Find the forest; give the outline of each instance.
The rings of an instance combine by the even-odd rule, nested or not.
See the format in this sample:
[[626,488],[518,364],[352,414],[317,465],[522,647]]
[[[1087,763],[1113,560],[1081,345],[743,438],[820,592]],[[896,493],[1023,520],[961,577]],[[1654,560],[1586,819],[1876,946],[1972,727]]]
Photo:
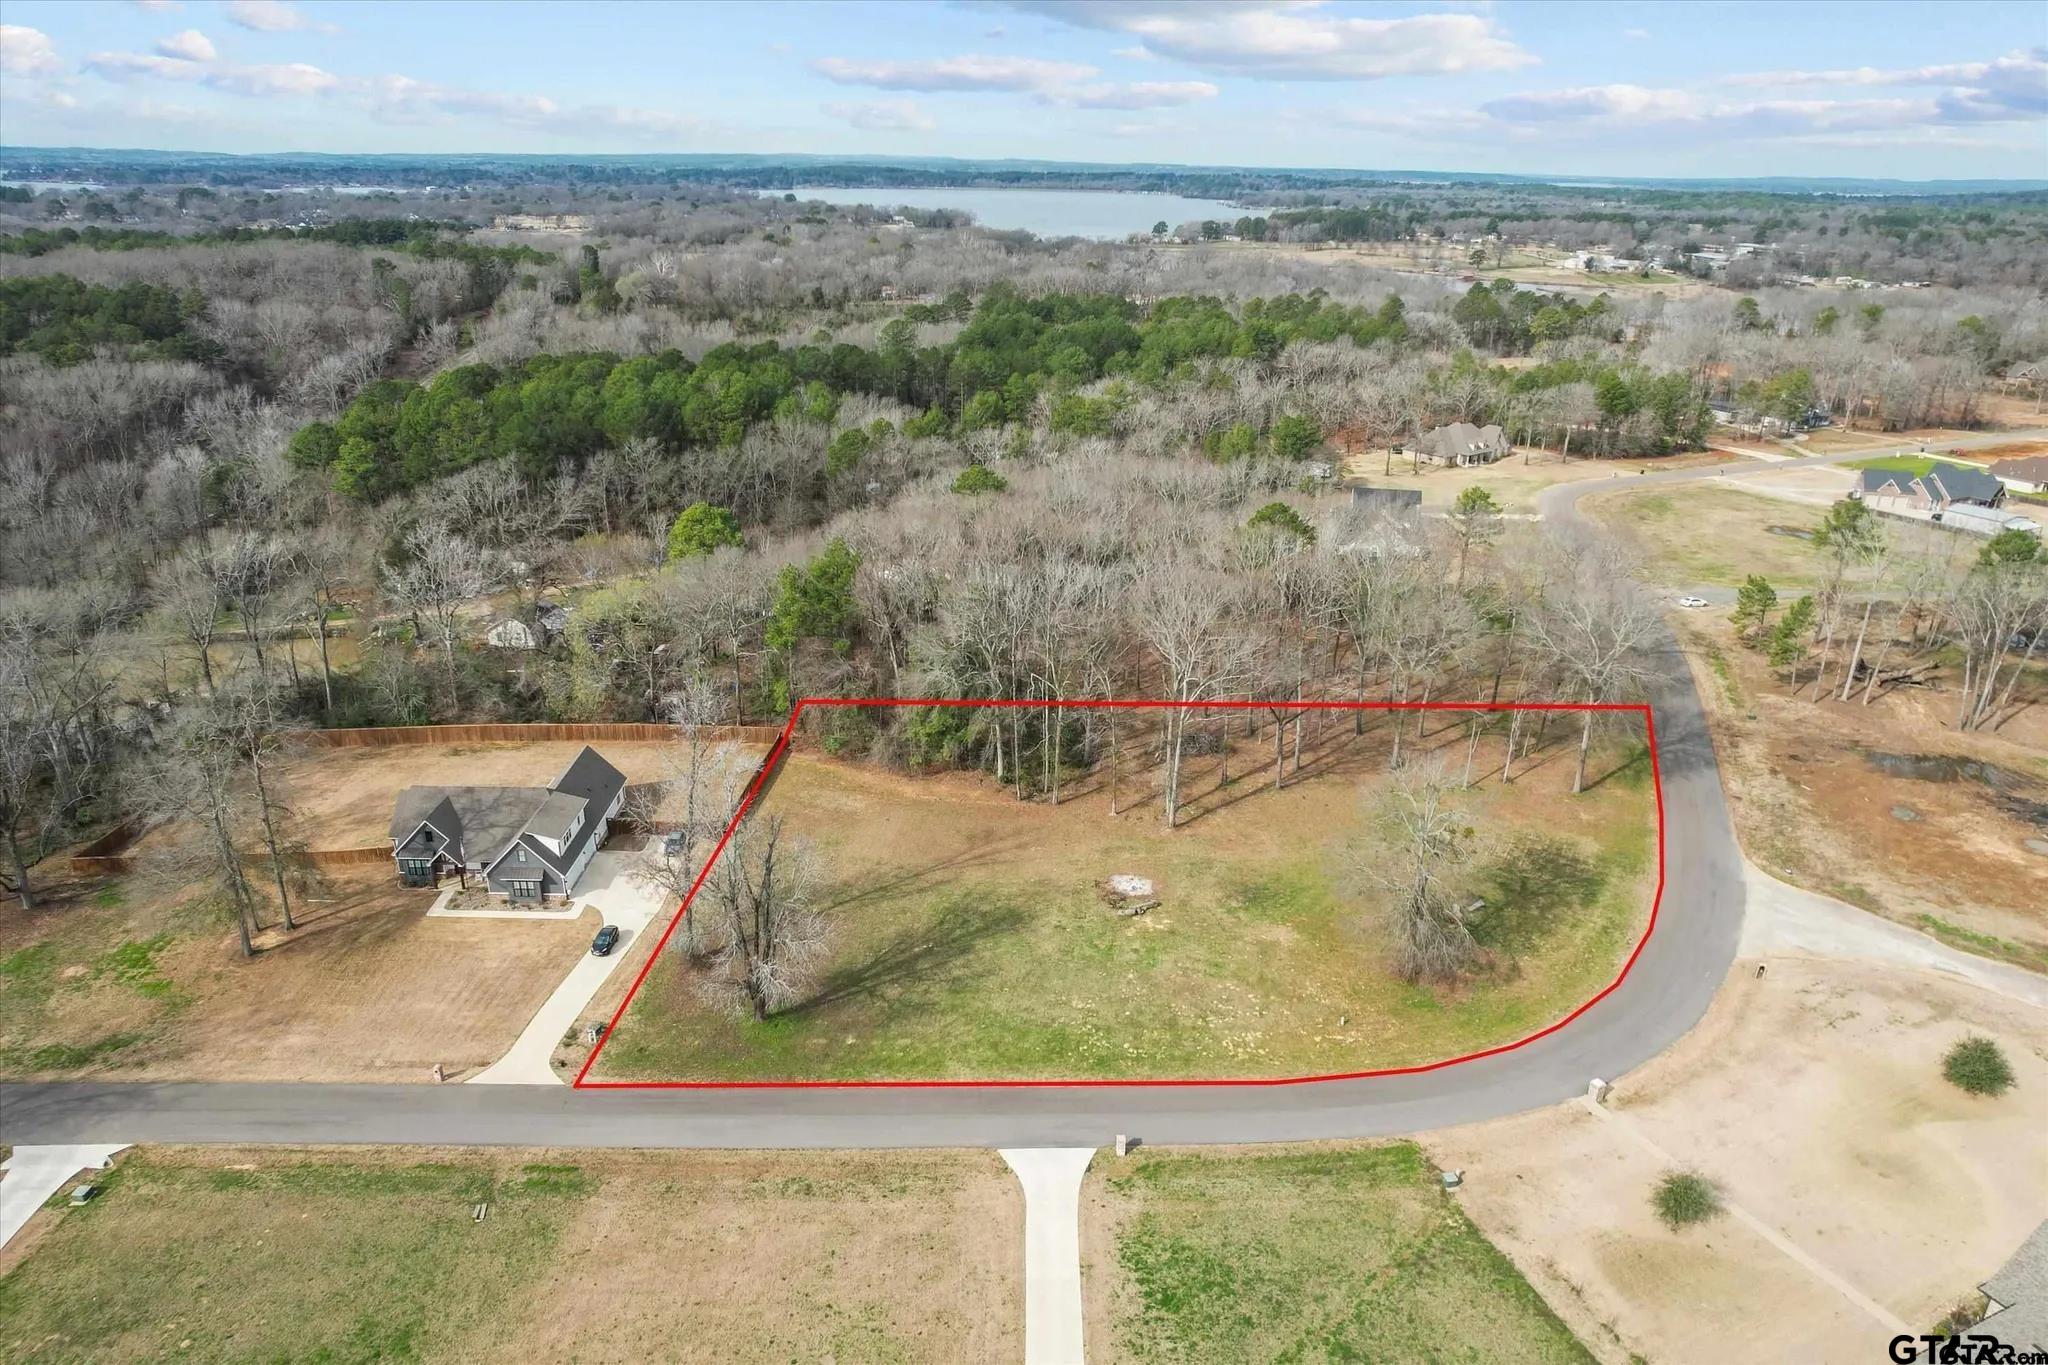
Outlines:
[[[1625,696],[1641,681],[1634,657],[1655,621],[1611,544],[1539,536],[1480,500],[1451,516],[1398,525],[1327,493],[1328,465],[1451,422],[1500,423],[1518,446],[1582,458],[1657,457],[1699,449],[1713,403],[1804,416],[1812,407],[1880,429],[1979,423],[1987,394],[2048,354],[2048,308],[2008,276],[2006,227],[2025,235],[2028,210],[1920,209],[1895,230],[1984,236],[1977,284],[1875,294],[1765,286],[1675,295],[1463,281],[1260,247],[1060,241],[754,196],[725,185],[499,184],[343,198],[161,179],[103,193],[44,191],[0,206],[0,881],[30,896],[46,859],[127,819],[186,826],[233,902],[255,905],[240,853],[289,846],[289,801],[266,758],[296,728],[441,720],[662,719],[685,697],[711,720],[768,721],[799,695],[1170,696]],[[821,741],[897,762],[979,764],[1034,792],[1091,756],[1052,710],[995,724],[972,713],[834,716]],[[517,654],[483,644],[486,623],[571,608],[546,648]],[[1887,210],[1786,199],[1783,230],[1856,219],[1859,242]],[[524,233],[489,226],[509,211],[588,214],[587,233]],[[2003,647],[1958,606],[1941,618],[1959,650]],[[1445,189],[1434,224],[1466,196],[1536,196],[1524,186]],[[1718,225],[1751,232],[1763,207],[1737,194]],[[1974,601],[1967,566],[1927,601]],[[1405,188],[1372,217],[1414,226]],[[1199,734],[1161,735],[1170,764]]]

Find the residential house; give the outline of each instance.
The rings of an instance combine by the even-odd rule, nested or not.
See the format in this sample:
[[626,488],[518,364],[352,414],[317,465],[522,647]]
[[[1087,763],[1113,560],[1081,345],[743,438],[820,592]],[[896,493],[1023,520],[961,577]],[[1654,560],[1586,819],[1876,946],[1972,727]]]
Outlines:
[[1990,471],[2007,490],[2019,493],[2048,493],[2048,456],[2037,456],[2023,459],[1999,461]]
[[1489,425],[1483,428],[1470,423],[1454,423],[1425,433],[1413,443],[1414,453],[1419,460],[1446,466],[1463,466],[1491,464],[1510,455],[1513,451],[1500,425]]
[[1946,463],[1936,463],[1926,474],[1916,475],[1900,470],[1878,468],[1861,470],[1857,494],[1878,510],[1940,513],[1957,504],[1972,504],[1993,509],[2001,505],[2007,488],[1987,470]]
[[623,804],[626,783],[622,773],[587,745],[549,787],[408,787],[398,795],[389,831],[401,880],[410,886],[432,886],[451,873],[467,885],[476,876],[490,894],[521,903],[571,896]]

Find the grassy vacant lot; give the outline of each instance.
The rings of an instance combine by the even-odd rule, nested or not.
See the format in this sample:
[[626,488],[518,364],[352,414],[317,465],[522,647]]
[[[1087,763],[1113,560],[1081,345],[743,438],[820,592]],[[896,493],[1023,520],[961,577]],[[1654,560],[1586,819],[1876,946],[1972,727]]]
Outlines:
[[253,961],[239,957],[229,920],[211,900],[151,886],[142,878],[71,888],[31,913],[12,903],[0,912],[0,1075],[49,1077],[92,1073],[128,1079],[346,1080],[425,1081],[438,1061],[455,1077],[497,1060],[587,945],[596,919],[518,922],[425,917],[434,893],[400,887],[391,874],[375,868],[331,876],[300,904],[301,929],[294,935],[266,934]]
[[1510,458],[1492,465],[1456,468],[1421,465],[1418,469],[1405,455],[1389,458],[1384,450],[1365,451],[1345,459],[1345,477],[1364,481],[1368,486],[1421,490],[1426,507],[1448,507],[1467,487],[1481,486],[1511,515],[1534,512],[1539,494],[1556,484],[1598,481],[1620,484],[1645,472],[1729,464],[1729,456],[1715,451],[1646,459],[1563,459],[1558,451],[1523,448]]
[[[1478,932],[1492,963],[1475,981],[1443,991],[1400,983],[1388,969],[1384,917],[1352,869],[1379,846],[1364,807],[1385,774],[1388,721],[1358,739],[1342,716],[1327,725],[1296,780],[1276,794],[1252,744],[1239,749],[1233,786],[1217,791],[1215,759],[1190,760],[1186,789],[1202,795],[1191,821],[1166,831],[1156,803],[1138,799],[1150,775],[1125,774],[1122,815],[1108,815],[1105,772],[1093,775],[1058,806],[1018,800],[977,773],[911,777],[795,753],[762,805],[821,847],[831,872],[825,897],[838,939],[815,995],[757,1025],[706,1004],[678,932],[601,1057],[596,1078],[724,1079],[1272,1076],[1308,1074],[1428,1061],[1521,1036],[1562,1016],[1609,980],[1647,913],[1654,821],[1642,757],[1584,796],[1569,799],[1570,756],[1558,749],[1507,787],[1483,780],[1466,798],[1476,826],[1491,839],[1483,880],[1489,906]],[[1153,879],[1161,905],[1139,918],[1119,918],[1095,888],[1115,873]],[[1463,725],[1440,719],[1427,741],[1463,761]],[[1481,744],[1477,773],[1499,769],[1499,741]]]
[[1665,491],[1622,492],[1593,499],[1587,506],[1595,517],[1624,532],[1642,555],[1650,582],[1673,588],[1739,587],[1748,574],[1761,574],[1782,592],[1812,586],[1819,574],[1818,554],[1806,537],[1818,524],[1823,511],[1733,488],[1694,485]]
[[1021,1195],[994,1153],[795,1154],[400,1151],[377,1153],[147,1149],[124,1157],[93,1204],[50,1212],[0,1264],[0,1358],[23,1362],[94,1360],[320,1361],[423,1360],[953,1361],[1021,1355]]
[[1123,1162],[1098,1157],[1083,1192],[1083,1251],[1091,1358],[1134,1362],[1446,1360],[1584,1363],[1592,1358],[1512,1264],[1473,1227],[1413,1143],[1378,1147],[1283,1148],[1260,1151],[1139,1151]]

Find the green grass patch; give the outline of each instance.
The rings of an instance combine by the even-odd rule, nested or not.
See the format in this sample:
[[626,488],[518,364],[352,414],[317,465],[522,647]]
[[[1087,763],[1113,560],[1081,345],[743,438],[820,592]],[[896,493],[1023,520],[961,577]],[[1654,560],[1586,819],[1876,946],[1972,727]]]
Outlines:
[[[831,887],[824,899],[839,938],[811,996],[759,1023],[714,1009],[675,939],[602,1052],[598,1075],[611,1079],[1132,1078],[1304,1075],[1424,1062],[1521,1037],[1563,1016],[1609,981],[1646,912],[1644,873],[1655,850],[1647,752],[1636,748],[1595,764],[1611,778],[1580,798],[1572,837],[1501,826],[1500,863],[1484,870],[1486,969],[1443,993],[1400,983],[1388,968],[1382,912],[1345,869],[1369,836],[1347,789],[1337,812],[1254,853],[1220,854],[1195,825],[1165,838],[1112,824],[1097,847],[1082,846],[1083,833],[1031,836],[1035,853],[997,867],[939,857],[936,867],[874,866]],[[1142,917],[1121,918],[1097,896],[1095,879],[1123,870],[1155,879],[1161,904]],[[1470,799],[1483,812],[1500,790],[1484,786]]]
[[1915,923],[1923,930],[1949,946],[2037,971],[2048,971],[2048,948],[2038,944],[2022,943],[1967,928],[1923,912],[1916,916]]
[[[568,1214],[589,1188],[560,1189],[557,1176],[499,1182],[489,1166],[457,1163],[382,1167],[316,1163],[239,1171],[181,1165],[142,1151],[122,1162],[93,1203],[67,1212],[36,1252],[0,1281],[0,1357],[16,1361],[181,1359],[223,1361],[362,1362],[429,1358],[514,1304],[519,1288],[542,1274]],[[475,1222],[471,1208],[483,1200],[493,1203],[485,1222]]]
[[126,1052],[161,1035],[163,1025],[192,998],[165,963],[172,951],[192,936],[218,929],[218,907],[207,901],[166,905],[153,899],[133,904],[119,881],[99,887],[88,900],[39,910],[8,927],[38,936],[0,956],[0,1072],[25,1074],[88,1069],[118,1062]]
[[1660,1221],[1673,1231],[1707,1221],[1719,1215],[1724,1207],[1717,1187],[1707,1177],[1691,1172],[1670,1172],[1661,1179],[1652,1194],[1652,1205]]
[[1135,1362],[1378,1360],[1581,1362],[1593,1359],[1505,1256],[1486,1240],[1437,1184],[1436,1174],[1413,1143],[1378,1147],[1248,1156],[1139,1152],[1098,1175],[1114,1228],[1106,1286],[1117,1355]]
[[1642,558],[1646,577],[1653,583],[1675,590],[1711,586],[1738,588],[1751,573],[1767,578],[1785,600],[1818,581],[1821,566],[1818,550],[1797,532],[1811,532],[1819,522],[1820,510],[1736,488],[1701,485],[1668,492],[1623,492],[1591,498],[1587,507],[1599,519],[1627,534]]
[[1939,460],[1931,456],[1903,455],[1892,455],[1847,462],[1844,467],[1858,470],[1871,469],[1899,472],[1916,477],[1930,472],[1937,463],[1953,463]]
[[1972,1034],[1956,1043],[1945,1056],[1943,1067],[1945,1079],[1972,1095],[1996,1097],[2015,1085],[2015,1078],[2009,1062],[1994,1040]]

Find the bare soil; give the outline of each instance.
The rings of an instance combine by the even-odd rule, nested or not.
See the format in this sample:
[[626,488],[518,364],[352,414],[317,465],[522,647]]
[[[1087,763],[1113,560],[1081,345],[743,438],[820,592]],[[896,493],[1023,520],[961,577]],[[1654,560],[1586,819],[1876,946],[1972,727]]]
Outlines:
[[[409,785],[545,785],[558,777],[584,745],[574,740],[375,748],[305,748],[295,755],[286,770],[290,799],[302,819],[306,844],[314,848],[358,847],[388,842],[391,811],[398,792]],[[603,741],[594,746],[633,783],[651,782],[665,775],[665,761],[677,746],[659,741]]]
[[[1859,692],[1848,702],[1810,700],[1810,686],[1794,698],[1757,652],[1738,644],[1723,611],[1684,614],[1676,620],[1709,715],[1738,833],[1749,856],[1777,877],[1931,932],[1954,945],[2048,971],[2048,858],[2026,842],[2048,839],[2048,826],[2023,803],[2048,801],[2048,669],[2036,669],[2020,696],[2035,701],[1994,731],[1959,732],[1953,728],[1954,682],[1938,670],[1924,686],[1900,688],[1863,707]],[[1873,754],[1988,764],[2008,783],[2006,791],[1946,764],[1899,764]]]
[[1467,487],[1483,487],[1510,513],[1532,513],[1538,494],[1556,484],[1603,480],[1619,485],[1642,473],[1730,464],[1729,456],[1719,451],[1694,452],[1651,459],[1564,459],[1558,450],[1518,448],[1516,455],[1492,465],[1458,468],[1424,465],[1417,471],[1404,455],[1391,458],[1392,474],[1383,473],[1389,462],[1383,449],[1361,449],[1346,455],[1343,466],[1344,476],[1370,486],[1422,490],[1425,508],[1448,507]]
[[45,1078],[92,1073],[135,1079],[274,1081],[428,1081],[437,1062],[452,1081],[498,1060],[586,947],[598,917],[551,921],[427,918],[434,891],[403,888],[388,871],[334,874],[304,902],[297,933],[269,932],[252,960],[239,956],[232,930],[204,906],[137,892],[108,905],[76,904],[24,916],[16,907],[0,916],[0,965],[18,969],[0,973],[0,1053],[9,1071]]
[[[1793,957],[1772,960],[1764,980],[1740,962],[1704,1022],[1672,1050],[1624,1080],[1609,1104],[1622,1123],[1599,1119],[1578,1103],[1436,1134],[1423,1143],[1438,1165],[1464,1171],[1461,1205],[1604,1360],[1727,1361],[1731,1342],[1769,1342],[1773,1359],[1881,1360],[1891,1329],[1731,1215],[1674,1233],[1653,1218],[1650,1191],[1670,1165],[1640,1140],[1717,1182],[1727,1203],[1742,1207],[1915,1330],[1923,1330],[2000,1267],[2048,1211],[2048,1164],[2041,1161],[2041,1134],[2048,1129],[2048,1017],[1937,974]],[[1942,1079],[1939,1062],[1952,1043],[1972,1031],[1998,1040],[2018,1075],[2017,1087],[1995,1100],[1969,1096]]]

